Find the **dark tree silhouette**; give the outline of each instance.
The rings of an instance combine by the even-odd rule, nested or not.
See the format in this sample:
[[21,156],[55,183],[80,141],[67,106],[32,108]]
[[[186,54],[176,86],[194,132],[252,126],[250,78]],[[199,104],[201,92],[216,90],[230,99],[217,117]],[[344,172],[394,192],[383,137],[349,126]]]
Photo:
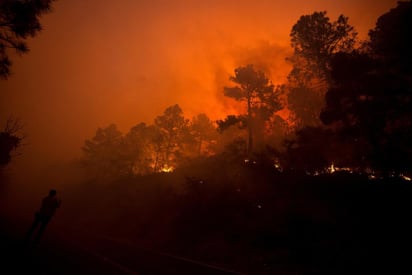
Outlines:
[[155,117],[155,126],[159,128],[162,134],[163,138],[164,157],[164,161],[163,165],[157,167],[160,168],[167,167],[171,167],[176,164],[178,155],[181,153],[183,144],[182,141],[184,136],[188,130],[188,125],[189,121],[183,116],[183,112],[179,105],[177,104],[167,108],[162,115]]
[[289,140],[286,141],[286,150],[282,158],[282,166],[286,168],[313,172],[322,170],[331,163],[330,159],[327,154],[330,149],[332,132],[318,127],[306,127],[297,131],[295,139]]
[[217,127],[218,132],[222,133],[223,132],[229,128],[233,126],[237,126],[240,129],[245,129],[247,126],[247,119],[246,117],[242,115],[238,116],[233,115],[229,115],[223,120],[217,120],[218,129]]
[[230,80],[237,84],[235,87],[224,87],[224,95],[239,101],[245,101],[247,107],[246,111],[248,132],[248,146],[247,152],[249,157],[253,151],[253,143],[255,131],[256,118],[258,114],[266,114],[266,118],[268,118],[268,114],[272,114],[276,111],[280,110],[281,106],[279,98],[280,92],[274,86],[263,72],[255,69],[253,65],[249,65],[242,67],[235,68],[235,75],[230,77]]
[[92,172],[92,175],[100,179],[112,179],[122,175],[130,174],[131,168],[130,160],[126,156],[124,148],[124,140],[121,132],[117,128],[116,124],[112,124],[105,128],[98,128],[95,135],[92,139],[86,140],[82,149],[84,154],[83,159],[83,164],[87,167],[89,172]]
[[204,113],[193,118],[192,122],[185,118],[180,107],[176,104],[167,108],[162,115],[156,117],[153,125],[146,125],[146,123],[140,123],[134,126],[124,135],[117,129],[116,125],[112,124],[105,128],[98,128],[94,137],[85,141],[83,148],[83,154],[82,163],[92,177],[105,180],[112,180],[122,176],[141,175],[160,172],[169,172],[193,158],[202,155],[209,155],[213,153],[211,146],[216,144],[218,134],[214,125]]
[[50,11],[53,0],[26,0],[22,1],[12,0],[0,0],[0,78],[7,78],[11,73],[10,68],[12,64],[9,55],[9,50],[15,50],[18,54],[22,54],[28,52],[27,40],[29,37],[33,37],[41,31],[42,27],[39,20],[42,15]]
[[369,32],[370,38],[370,43],[369,45],[373,53],[378,57],[382,59],[386,66],[396,67],[404,72],[410,73],[412,68],[412,40],[409,38],[412,37],[412,1],[399,1],[398,6],[378,18],[375,28]]
[[[321,115],[322,121],[326,124],[335,124],[339,126],[339,130],[353,138],[354,143],[359,140],[366,141],[369,146],[364,147],[363,158],[372,166],[381,170],[389,170],[404,171],[410,169],[411,165],[412,148],[410,142],[412,135],[412,77],[410,69],[410,51],[404,49],[404,43],[412,43],[405,40],[410,34],[410,25],[405,25],[412,16],[411,2],[400,2],[396,8],[381,16],[374,30],[370,32],[371,39],[369,53],[343,53],[336,55],[332,62],[332,76],[334,83],[326,96],[326,106]],[[391,41],[387,41],[390,37]]]
[[290,60],[294,66],[289,77],[300,86],[306,86],[309,81],[315,78],[325,80],[329,80],[329,62],[333,54],[337,52],[349,52],[353,49],[356,39],[357,34],[352,26],[348,24],[348,17],[340,15],[336,22],[331,22],[325,11],[321,12],[315,12],[310,15],[303,15],[292,28],[290,35],[291,39],[291,43],[294,53]]
[[300,126],[315,126],[319,125],[319,114],[324,102],[324,95],[330,83],[330,61],[333,55],[338,52],[349,52],[353,50],[356,40],[357,35],[353,27],[348,24],[348,18],[342,15],[338,17],[337,21],[332,22],[325,12],[315,12],[310,15],[303,15],[292,28],[290,35],[291,39],[291,45],[294,51],[293,55],[287,59],[292,63],[293,67],[288,77],[289,81],[290,91],[288,98],[289,107],[295,112],[295,119]]
[[11,160],[12,156],[12,152],[16,150],[21,144],[24,136],[20,134],[23,127],[21,123],[18,119],[11,118],[6,121],[5,127],[0,131],[0,168],[5,167]]
[[343,131],[337,131],[331,128],[321,127],[304,127],[296,132],[294,138],[287,139],[285,143],[286,149],[282,155],[282,166],[286,168],[296,169],[314,172],[324,170],[332,165],[339,167],[350,167],[359,169],[363,169],[369,167],[365,161],[364,157],[369,145],[366,141],[359,138],[354,140],[353,136]]

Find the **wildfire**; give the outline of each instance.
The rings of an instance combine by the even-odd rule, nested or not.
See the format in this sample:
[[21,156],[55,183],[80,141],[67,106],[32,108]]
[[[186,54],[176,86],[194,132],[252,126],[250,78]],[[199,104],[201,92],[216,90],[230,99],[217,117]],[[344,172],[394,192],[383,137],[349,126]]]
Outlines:
[[164,173],[168,173],[173,172],[174,168],[169,166],[165,165],[160,171]]
[[412,180],[411,177],[405,176],[407,175],[400,174],[400,177],[407,181],[411,181]]
[[328,174],[329,173],[333,173],[339,171],[345,171],[351,173],[355,172],[354,171],[352,168],[346,167],[336,167],[333,162],[327,169]]
[[274,165],[274,167],[277,171],[282,172],[283,172],[283,169],[279,161],[280,160],[275,160]]
[[328,170],[330,173],[334,173],[336,170],[333,163],[332,163],[328,169]]

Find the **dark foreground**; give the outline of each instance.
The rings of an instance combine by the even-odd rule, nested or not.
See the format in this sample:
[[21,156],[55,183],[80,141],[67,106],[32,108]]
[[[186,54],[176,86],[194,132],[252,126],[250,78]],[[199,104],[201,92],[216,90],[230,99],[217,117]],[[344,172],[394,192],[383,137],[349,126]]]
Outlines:
[[[75,187],[70,191],[65,189],[65,203],[47,229],[43,238],[37,247],[21,241],[31,221],[17,218],[10,212],[0,217],[0,237],[2,253],[0,274],[241,274],[412,274],[411,245],[412,182],[398,179],[377,180],[371,181],[364,177],[349,175],[327,175],[319,177],[266,173],[254,168],[250,170],[242,170],[242,175],[236,182],[225,178],[210,178],[205,181],[184,182],[184,175],[157,176],[129,179],[106,185],[89,184]],[[93,194],[92,204],[89,194]]]
[[50,225],[47,234],[37,245],[23,240],[21,221],[10,221],[3,217],[0,238],[2,250],[0,273],[5,274],[217,274],[241,274],[241,273],[170,254],[152,250],[121,239],[117,239],[76,231],[72,229],[63,228],[62,225]]

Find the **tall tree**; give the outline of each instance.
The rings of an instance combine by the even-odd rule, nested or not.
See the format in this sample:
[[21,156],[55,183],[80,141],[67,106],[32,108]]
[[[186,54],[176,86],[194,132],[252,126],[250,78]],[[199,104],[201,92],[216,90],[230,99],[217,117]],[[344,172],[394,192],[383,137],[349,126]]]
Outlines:
[[412,164],[412,148],[410,144],[412,137],[412,80],[410,46],[412,46],[410,40],[406,38],[411,35],[410,19],[412,15],[412,2],[399,2],[396,8],[383,15],[378,19],[376,27],[370,32],[370,53],[342,53],[334,57],[332,64],[332,75],[334,84],[326,95],[326,106],[321,115],[322,121],[326,124],[334,123],[341,126],[340,130],[353,137],[353,142],[366,141],[369,146],[363,146],[363,158],[372,166],[381,170],[409,170]]
[[177,163],[177,156],[181,153],[182,145],[182,139],[185,131],[188,131],[188,120],[183,116],[183,112],[179,105],[176,104],[167,108],[162,115],[155,117],[155,125],[159,128],[161,132],[163,137],[164,149],[164,154],[165,166],[170,167]]
[[36,35],[41,31],[42,27],[39,20],[42,15],[50,11],[52,4],[55,0],[0,0],[0,78],[7,78],[11,73],[10,68],[12,63],[9,57],[9,50],[15,50],[18,54],[22,54],[28,52],[27,39]]
[[255,120],[257,117],[259,112],[262,113],[270,114],[281,109],[281,104],[279,98],[280,93],[279,92],[263,72],[255,69],[253,65],[250,64],[246,66],[235,68],[235,75],[231,76],[229,79],[238,85],[231,87],[224,87],[224,95],[233,98],[238,101],[246,102],[246,109],[248,133],[248,139],[247,154],[250,156],[253,151],[254,142]]
[[291,41],[291,45],[294,51],[292,56],[288,58],[293,67],[288,77],[289,81],[290,91],[288,98],[289,106],[295,113],[297,122],[303,126],[317,126],[319,123],[319,114],[324,102],[324,95],[330,83],[330,63],[332,56],[338,52],[351,52],[355,44],[357,34],[352,26],[348,24],[348,17],[341,15],[338,17],[337,21],[331,22],[325,11],[323,12],[315,12],[310,15],[303,15],[292,28],[290,35]]

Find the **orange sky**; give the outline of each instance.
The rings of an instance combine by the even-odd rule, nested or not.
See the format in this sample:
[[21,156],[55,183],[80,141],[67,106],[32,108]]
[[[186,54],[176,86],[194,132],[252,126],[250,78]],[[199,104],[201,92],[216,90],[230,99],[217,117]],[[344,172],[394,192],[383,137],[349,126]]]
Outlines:
[[239,0],[185,1],[153,0],[147,1],[125,0],[118,1],[76,0],[59,0],[54,7],[54,11],[43,18],[44,31],[30,42],[30,53],[21,57],[14,57],[13,75],[6,81],[0,81],[0,120],[13,115],[21,118],[25,125],[28,145],[22,149],[21,161],[25,159],[40,161],[72,158],[80,154],[80,148],[86,138],[92,137],[97,127],[104,127],[111,123],[116,123],[124,133],[132,126],[142,121],[151,123],[156,115],[161,114],[167,106],[178,103],[188,116],[203,112],[207,113],[214,119],[221,118],[232,110],[222,96],[223,86],[228,84],[228,78],[236,66],[254,63],[266,68],[275,84],[284,81],[289,69],[284,60],[289,51],[289,31],[301,15],[325,9],[333,21],[340,13],[350,17],[349,23],[355,26],[362,38],[366,38],[367,31],[374,26],[377,17],[396,5],[397,0],[291,0],[285,1],[267,0],[245,1]]

